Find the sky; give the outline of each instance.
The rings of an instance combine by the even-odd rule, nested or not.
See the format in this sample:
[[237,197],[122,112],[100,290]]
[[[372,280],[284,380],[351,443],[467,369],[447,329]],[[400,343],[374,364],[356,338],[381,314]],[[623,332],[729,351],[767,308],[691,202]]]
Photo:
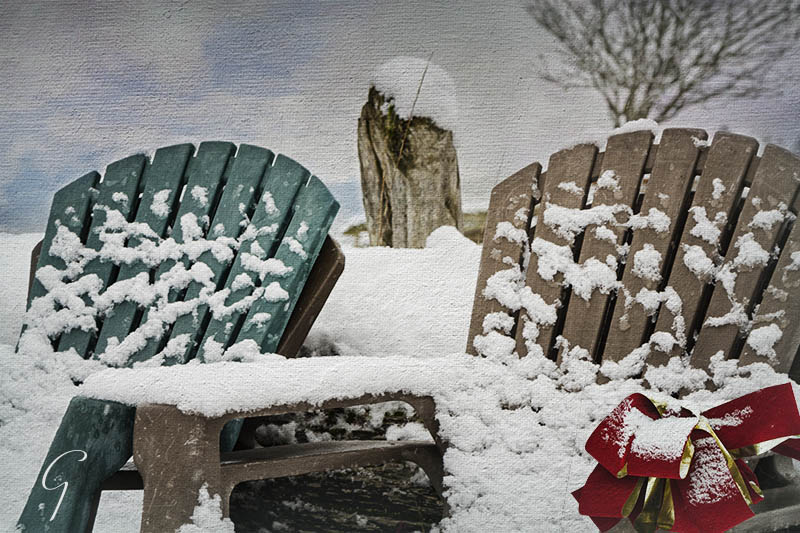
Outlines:
[[[379,2],[225,2],[128,2],[96,3],[5,0],[0,31],[0,232],[42,232],[54,191],[92,169],[102,171],[111,161],[174,143],[222,140],[260,145],[296,159],[323,180],[343,205],[337,222],[341,227],[362,218],[356,138],[357,120],[370,84],[386,65],[403,57],[430,59],[443,83],[424,85],[421,96],[450,116],[459,160],[463,204],[467,210],[485,209],[492,186],[532,161],[546,162],[549,153],[582,140],[605,138],[613,127],[599,96],[589,89],[565,91],[540,79],[538,57],[552,55],[556,43],[526,14],[524,1],[472,2],[393,1]],[[800,139],[800,90],[795,82],[787,89],[756,100],[719,100],[698,108],[687,109],[664,126],[703,127],[710,132],[722,127],[797,150]],[[798,77],[800,54],[794,53],[764,80],[765,86]]]

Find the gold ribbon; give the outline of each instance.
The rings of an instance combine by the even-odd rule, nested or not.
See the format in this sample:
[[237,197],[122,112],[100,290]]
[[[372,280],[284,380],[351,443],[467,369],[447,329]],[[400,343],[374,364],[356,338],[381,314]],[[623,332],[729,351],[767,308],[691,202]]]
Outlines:
[[[653,533],[659,528],[668,530],[673,527],[675,520],[675,509],[672,495],[671,480],[666,478],[641,477],[623,506],[622,515],[627,518],[632,512],[641,495],[641,491],[645,490],[642,509],[632,525],[640,533]],[[748,505],[753,503],[748,486],[761,496],[760,488],[754,483],[747,483],[735,462],[736,458],[762,453],[785,441],[789,437],[766,441],[731,451],[727,450],[706,418],[700,415],[694,428],[706,432],[714,439],[725,460],[728,470],[742,497]],[[688,474],[696,448],[688,436],[680,460],[679,475],[683,480]],[[616,477],[620,478],[627,476],[627,461]],[[658,411],[663,414],[662,407],[656,404]]]

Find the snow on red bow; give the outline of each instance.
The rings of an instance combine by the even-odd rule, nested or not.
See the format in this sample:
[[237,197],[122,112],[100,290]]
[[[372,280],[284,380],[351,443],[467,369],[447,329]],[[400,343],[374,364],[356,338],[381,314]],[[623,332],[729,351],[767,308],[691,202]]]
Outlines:
[[589,516],[602,531],[607,531],[625,517],[629,518],[638,531],[654,531],[658,528],[679,532],[722,532],[754,515],[748,506],[763,499],[756,478],[741,458],[759,454],[769,450],[800,460],[800,438],[791,438],[800,435],[800,415],[791,385],[787,383],[762,389],[725,403],[697,415],[684,408],[675,412],[639,393],[628,396],[599,425],[586,442],[586,449],[599,463],[582,488],[573,492],[581,514]]

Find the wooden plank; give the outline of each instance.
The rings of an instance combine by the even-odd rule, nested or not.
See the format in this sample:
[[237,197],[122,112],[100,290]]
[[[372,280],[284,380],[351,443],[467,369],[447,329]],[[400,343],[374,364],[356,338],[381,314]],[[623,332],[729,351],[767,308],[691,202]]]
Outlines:
[[740,335],[740,327],[733,321],[713,327],[708,321],[727,316],[733,318],[738,315],[745,323],[752,310],[751,300],[763,289],[762,278],[768,267],[767,261],[741,261],[745,254],[739,255],[743,248],[760,248],[770,254],[777,241],[782,225],[779,221],[770,225],[754,224],[754,217],[762,212],[774,210],[782,203],[788,206],[792,201],[800,179],[800,168],[797,157],[784,149],[771,145],[767,145],[762,156],[727,251],[725,264],[735,275],[735,282],[730,293],[720,283],[716,285],[692,355],[692,364],[699,368],[707,368],[711,357],[721,350],[727,359],[739,356],[734,350],[738,344],[737,339]]
[[315,176],[311,176],[310,180],[300,191],[292,208],[292,217],[281,243],[274,257],[293,270],[286,274],[269,273],[261,282],[262,287],[273,287],[285,291],[286,296],[265,296],[255,301],[248,311],[236,341],[254,340],[260,347],[262,352],[275,352],[282,335],[324,242],[331,225],[339,209],[339,205],[322,182]]
[[[102,181],[97,185],[98,193],[92,213],[91,221],[85,247],[94,250],[100,250],[104,244],[100,238],[99,229],[106,223],[108,210],[116,210],[129,221],[135,213],[140,189],[140,180],[147,159],[141,153],[109,164]],[[72,349],[84,357],[89,357],[89,345],[97,332],[80,329],[73,329],[61,335],[58,346],[58,351],[65,351]],[[96,275],[106,287],[111,281],[116,266],[111,262],[96,259],[90,260],[84,269],[83,276]],[[84,301],[88,306],[93,303],[85,296]]]
[[[92,194],[100,176],[97,172],[91,172],[68,184],[55,193],[52,203],[41,251],[37,265],[37,270],[46,266],[51,266],[62,271],[66,266],[61,258],[50,255],[50,248],[53,240],[61,226],[82,237],[92,201]],[[27,306],[30,307],[32,300],[45,295],[47,291],[38,279],[34,279],[32,287],[29,294]]]
[[[757,141],[752,138],[721,132],[714,136],[683,232],[679,240],[679,245],[667,285],[673,288],[681,299],[681,311],[677,316],[664,305],[659,313],[655,331],[663,335],[671,335],[678,341],[668,349],[667,343],[653,343],[648,363],[656,366],[666,364],[670,357],[684,354],[687,347],[686,340],[691,339],[699,325],[694,319],[699,314],[702,321],[704,294],[713,282],[713,271],[700,272],[695,266],[696,274],[686,265],[687,257],[691,265],[694,257],[706,257],[717,265],[720,252],[720,243],[727,242],[732,227],[728,222],[732,217],[743,188],[745,176],[758,147]],[[714,227],[719,230],[715,238]]]
[[495,299],[483,296],[488,279],[498,271],[507,269],[512,266],[502,260],[507,257],[512,264],[520,266],[526,241],[514,241],[496,236],[497,224],[508,223],[516,230],[527,230],[534,198],[534,189],[539,179],[541,167],[538,163],[533,163],[520,170],[494,187],[490,197],[483,240],[483,245],[467,342],[466,352],[475,355],[479,354],[473,343],[476,336],[484,333],[483,323],[486,316],[495,313],[505,313],[511,316],[515,311],[504,306]]
[[242,243],[224,287],[230,291],[225,300],[226,311],[223,315],[213,316],[198,347],[198,356],[202,361],[209,358],[220,349],[230,345],[245,313],[232,307],[251,295],[262,280],[260,275],[254,273],[252,264],[262,262],[274,257],[291,220],[292,208],[298,193],[309,181],[309,172],[299,164],[283,155],[279,155],[265,177],[264,191],[255,209],[250,225],[255,229],[254,236]]
[[[564,236],[558,227],[548,221],[548,210],[559,208],[579,210],[583,207],[589,188],[592,168],[597,154],[597,147],[592,144],[583,144],[554,153],[550,158],[540,204],[536,208],[535,214],[537,221],[533,245],[540,239],[561,246],[567,246],[575,250],[575,240]],[[559,314],[563,316],[566,302],[564,296],[568,292],[562,289],[563,276],[559,273],[551,280],[545,280],[539,273],[539,258],[532,250],[524,284],[529,287],[533,294],[541,297],[545,304],[561,307]],[[545,356],[549,354],[557,333],[557,324],[537,321],[538,335],[534,338],[528,338],[532,328],[528,327],[526,333],[526,323],[531,320],[530,314],[523,308],[520,312],[519,325],[516,332],[517,346],[525,345],[528,353],[534,345],[540,346]]]
[[661,225],[648,223],[639,228],[635,227],[622,279],[623,289],[615,301],[606,344],[601,358],[619,361],[641,345],[651,320],[651,313],[643,312],[643,306],[630,300],[644,290],[658,291],[663,285],[662,279],[673,255],[680,220],[685,211],[695,171],[695,165],[700,152],[694,140],[707,138],[705,131],[690,129],[665,129],[662,134],[661,140],[640,211],[640,217],[650,217],[654,220],[661,220]]
[[[197,154],[190,161],[188,165],[186,183],[182,199],[176,215],[170,236],[177,244],[188,242],[184,232],[184,216],[186,224],[199,226],[202,231],[202,237],[205,238],[209,229],[211,215],[220,191],[224,185],[223,174],[236,147],[231,143],[222,142],[203,142],[198,148]],[[155,337],[150,336],[145,345],[131,358],[130,363],[148,360],[159,351],[163,335]],[[169,259],[157,267],[154,279],[158,280],[177,264],[174,260]],[[168,295],[168,302],[175,302],[180,292],[173,289]],[[146,309],[140,324],[145,325],[149,317],[149,309]],[[189,259],[183,256],[182,261],[185,268],[191,268]],[[188,241],[194,240],[196,237],[189,236]]]
[[[649,131],[638,131],[609,137],[598,176],[605,176],[613,182],[604,181],[596,186],[592,206],[611,206],[620,204],[633,208],[637,198],[646,160],[654,135]],[[570,346],[580,346],[588,350],[590,354],[596,354],[599,347],[607,305],[612,295],[595,290],[588,300],[572,295],[567,310],[562,336],[568,341]],[[625,236],[625,227],[609,224],[604,226],[600,233],[596,232],[598,226],[591,225],[587,227],[580,253],[579,262],[584,265],[591,257],[605,263],[610,256],[616,263],[623,259],[619,251]],[[625,215],[621,213],[618,220],[625,220]]]
[[[158,149],[155,154],[152,163],[146,167],[143,178],[144,182],[142,197],[134,221],[147,225],[159,238],[164,238],[180,192],[187,163],[194,151],[194,147],[188,143]],[[127,300],[116,305],[111,314],[104,319],[94,351],[96,356],[104,353],[108,347],[109,341],[120,342],[127,336],[133,326],[138,306],[134,302]],[[140,262],[120,266],[117,282],[133,278],[140,274],[149,272],[150,268]],[[127,244],[127,248],[134,248],[143,242],[139,237],[131,237]]]
[[783,248],[769,285],[758,308],[757,313],[753,320],[753,329],[750,334],[755,331],[758,336],[768,333],[777,326],[781,334],[772,347],[774,354],[762,348],[760,355],[747,341],[740,357],[740,365],[746,365],[755,362],[766,362],[779,372],[789,372],[800,345],[800,275],[800,225],[795,221],[787,241]]
[[[238,239],[246,226],[265,181],[267,172],[275,157],[272,151],[256,146],[241,144],[230,166],[226,182],[217,208],[210,225],[212,238],[231,238]],[[164,364],[168,365],[185,362],[193,356],[197,343],[202,337],[209,315],[207,304],[200,304],[191,315],[182,315],[174,322],[169,339],[189,338],[182,352],[165,360]],[[228,270],[234,262],[219,262],[210,251],[202,254],[197,260],[205,263],[213,273],[213,279],[219,289],[224,286]],[[202,289],[201,283],[191,282],[184,295],[184,300],[188,301],[199,297]]]
[[[205,236],[208,232],[213,208],[216,204],[216,200],[225,183],[223,175],[236,148],[232,143],[224,142],[202,142],[198,148],[196,155],[190,160],[187,171],[185,191],[178,210],[170,236],[177,243],[187,242],[183,232],[182,218],[187,215],[193,215],[204,232]],[[174,261],[169,260],[157,268],[159,278],[174,265]],[[188,265],[189,261],[184,258],[184,264]]]

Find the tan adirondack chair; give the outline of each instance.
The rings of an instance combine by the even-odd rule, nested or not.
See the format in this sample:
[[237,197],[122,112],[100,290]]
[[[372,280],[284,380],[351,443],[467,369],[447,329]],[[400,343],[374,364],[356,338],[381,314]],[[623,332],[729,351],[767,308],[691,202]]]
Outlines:
[[[491,195],[467,350],[478,355],[488,334],[494,331],[514,339],[520,358],[535,349],[558,361],[584,348],[594,362],[620,361],[633,351],[652,365],[664,365],[672,356],[689,354],[692,366],[708,369],[713,356],[738,360],[741,365],[762,361],[800,380],[800,357],[796,356],[800,342],[800,224],[794,224],[800,183],[800,158],[779,147],[767,145],[759,157],[757,141],[751,138],[719,131],[709,144],[705,130],[665,129],[658,144],[649,130],[612,135],[603,151],[593,144],[581,144],[552,154],[546,172],[535,162],[495,186]],[[778,466],[791,474],[791,459],[779,464],[771,458],[757,467],[763,488],[776,487],[767,491],[765,501],[755,506],[758,516],[739,526],[736,531],[758,531],[800,524],[800,486],[787,483]],[[526,309],[505,308],[486,285],[496,273],[518,268],[527,286],[556,312],[529,314]],[[588,270],[553,268],[550,244],[561,246],[568,263],[606,265],[612,281],[620,282],[613,291],[585,284]],[[589,219],[616,223],[582,225]],[[644,288],[649,291],[650,299],[636,297]]]

